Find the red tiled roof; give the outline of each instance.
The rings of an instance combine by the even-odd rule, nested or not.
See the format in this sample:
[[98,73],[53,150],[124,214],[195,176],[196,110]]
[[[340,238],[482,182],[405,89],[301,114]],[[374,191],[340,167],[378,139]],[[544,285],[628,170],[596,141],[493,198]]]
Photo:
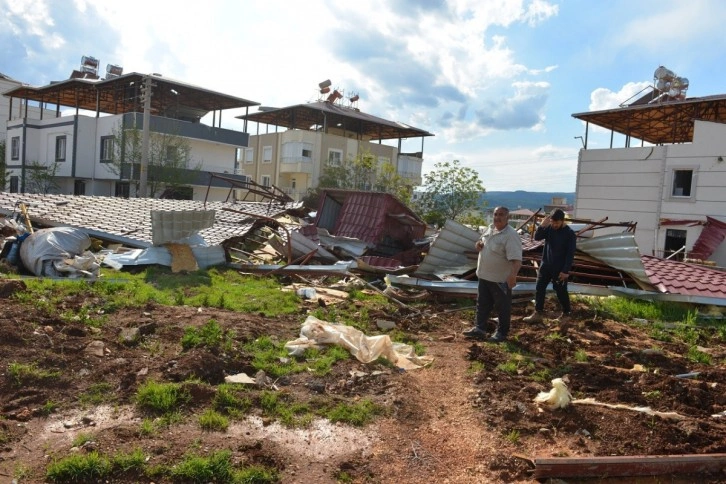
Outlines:
[[707,216],[707,220],[705,226],[702,230],[690,253],[690,257],[702,259],[708,259],[723,241],[726,236],[726,223],[720,221],[714,218]]
[[701,265],[668,260],[644,255],[642,259],[645,270],[652,283],[665,293],[722,298],[726,298],[726,271],[705,267]]

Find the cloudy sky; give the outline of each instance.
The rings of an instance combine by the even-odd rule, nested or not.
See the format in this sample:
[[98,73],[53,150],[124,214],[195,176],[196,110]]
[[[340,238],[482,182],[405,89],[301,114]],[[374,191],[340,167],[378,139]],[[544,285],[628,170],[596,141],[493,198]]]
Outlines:
[[[276,108],[318,100],[318,83],[327,79],[348,97],[358,93],[360,110],[435,133],[424,141],[425,173],[437,162],[455,160],[478,171],[486,190],[575,191],[576,162],[585,126],[571,114],[615,107],[652,83],[654,70],[662,64],[690,81],[689,97],[725,93],[726,41],[721,21],[726,17],[726,2],[717,0],[359,0],[355,2],[327,0],[208,0],[201,2],[154,0],[0,0],[0,73],[36,87],[67,78],[85,55],[99,59],[103,70],[108,63],[123,66],[124,72],[155,73]],[[222,127],[241,130],[240,111],[224,112]],[[590,131],[589,148],[609,146],[610,134]],[[422,145],[420,139],[405,141],[403,151],[419,151]]]

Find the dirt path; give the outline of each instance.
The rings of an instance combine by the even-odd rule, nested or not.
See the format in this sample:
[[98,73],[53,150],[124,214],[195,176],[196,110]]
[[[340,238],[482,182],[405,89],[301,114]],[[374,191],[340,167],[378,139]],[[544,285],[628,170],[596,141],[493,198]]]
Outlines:
[[404,400],[398,402],[399,415],[380,424],[378,428],[380,443],[374,447],[371,466],[376,468],[374,474],[390,482],[441,482],[454,483],[495,482],[500,479],[491,473],[488,466],[495,457],[500,444],[492,429],[488,429],[482,418],[481,410],[474,406],[476,391],[473,386],[473,375],[467,355],[472,343],[463,339],[452,331],[452,336],[426,342],[427,354],[435,357],[431,367],[407,373],[407,392],[398,392]]

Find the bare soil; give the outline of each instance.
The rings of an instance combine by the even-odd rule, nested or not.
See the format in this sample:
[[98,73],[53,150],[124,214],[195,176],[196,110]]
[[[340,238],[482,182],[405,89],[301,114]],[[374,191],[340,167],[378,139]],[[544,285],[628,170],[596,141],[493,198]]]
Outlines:
[[[689,361],[687,344],[652,340],[647,325],[634,326],[600,317],[578,304],[570,327],[558,327],[554,321],[529,325],[521,321],[529,307],[515,306],[510,344],[523,357],[516,372],[506,372],[499,365],[515,358],[506,346],[465,340],[459,333],[471,325],[471,313],[450,310],[455,306],[432,297],[422,313],[401,309],[392,314],[370,314],[370,320],[387,319],[423,344],[434,362],[426,368],[404,372],[381,364],[363,364],[353,359],[340,363],[324,378],[307,372],[275,381],[275,387],[292,399],[313,404],[321,398],[344,401],[371,400],[385,407],[388,414],[361,428],[318,420],[305,429],[288,429],[266,417],[254,405],[245,419],[234,420],[227,432],[202,432],[194,415],[208,407],[225,375],[240,373],[256,374],[242,343],[264,335],[283,342],[295,339],[308,311],[320,305],[319,301],[302,301],[299,315],[271,318],[210,308],[149,306],[114,312],[99,330],[59,315],[72,311],[83,312],[95,306],[93,299],[68,299],[51,315],[18,303],[11,295],[24,289],[21,281],[4,281],[0,287],[0,482],[10,482],[20,469],[25,470],[19,482],[44,482],[46,466],[54,459],[93,449],[107,456],[141,447],[152,465],[175,463],[190,451],[202,454],[224,449],[232,450],[235,464],[262,464],[277,469],[282,483],[335,483],[342,475],[361,483],[443,482],[448,483],[533,482],[534,458],[726,453],[726,417],[713,417],[726,411],[726,348],[723,343],[700,342],[713,359],[709,365]],[[181,410],[186,419],[147,436],[139,431],[144,416],[133,403],[137,388],[148,379],[182,382],[193,376],[203,382],[192,387],[193,402]],[[532,376],[544,371],[567,378],[574,398],[593,398],[600,402],[677,413],[681,418],[658,416],[629,409],[577,404],[553,411],[534,403],[534,397],[551,388],[549,381],[538,381]],[[183,352],[180,342],[185,326],[206,324],[211,318],[236,333],[237,348],[228,354],[197,349]],[[20,386],[7,374],[10,363],[25,363],[60,372],[60,377]],[[87,406],[79,400],[92,384],[110,383],[114,399],[110,405]],[[726,482],[726,469],[720,473],[661,477],[657,482]],[[138,344],[124,344],[120,336],[123,328],[140,328],[142,336]],[[94,435],[92,444],[72,450],[72,440],[81,433]],[[111,482],[152,482],[142,476],[116,476]],[[42,408],[50,400],[59,407],[47,416]],[[88,350],[94,340],[101,351],[95,355]],[[675,376],[698,371],[693,379]],[[327,300],[326,307],[333,308],[337,301]],[[379,333],[372,322],[370,334]]]

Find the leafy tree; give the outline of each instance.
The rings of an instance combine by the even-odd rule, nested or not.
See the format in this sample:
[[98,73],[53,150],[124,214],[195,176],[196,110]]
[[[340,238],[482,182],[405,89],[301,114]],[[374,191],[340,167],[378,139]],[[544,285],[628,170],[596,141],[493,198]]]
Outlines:
[[[148,197],[154,198],[164,193],[184,193],[187,186],[196,178],[194,172],[201,170],[201,162],[192,167],[191,148],[186,139],[173,134],[154,132],[149,132],[149,149],[147,179]],[[122,129],[118,125],[113,131],[113,140],[112,161],[108,165],[109,170],[118,175],[123,179],[128,180],[138,194],[140,186],[140,170],[142,158],[143,132],[140,128]]]
[[59,190],[59,186],[57,182],[56,175],[59,167],[59,163],[54,162],[47,165],[41,163],[37,161],[32,161],[27,168],[27,193],[33,193],[46,194]]
[[417,202],[416,207],[428,223],[443,225],[448,218],[462,223],[469,219],[479,217],[475,214],[483,208],[480,201],[480,196],[485,190],[477,173],[474,169],[460,166],[458,159],[451,162],[439,162],[434,165],[434,170],[424,176],[424,192]]
[[318,186],[309,190],[303,201],[304,205],[308,207],[317,207],[321,190],[325,188],[335,188],[357,190],[369,190],[389,193],[395,196],[404,203],[409,203],[411,199],[412,189],[405,179],[398,174],[394,165],[389,162],[384,162],[379,167],[377,158],[369,152],[363,152],[339,166],[328,165],[324,169],[318,181]]

